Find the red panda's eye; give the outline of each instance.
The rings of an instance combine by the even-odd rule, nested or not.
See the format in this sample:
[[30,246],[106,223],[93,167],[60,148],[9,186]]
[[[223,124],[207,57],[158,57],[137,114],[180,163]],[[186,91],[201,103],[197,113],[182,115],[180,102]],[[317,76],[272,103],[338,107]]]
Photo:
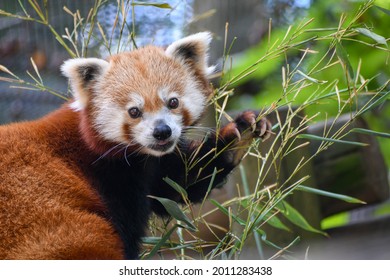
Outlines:
[[179,100],[176,98],[171,98],[168,102],[168,108],[170,109],[174,109],[178,108],[179,104]]
[[131,118],[138,118],[142,115],[141,111],[137,108],[135,107],[133,107],[129,109],[128,112]]

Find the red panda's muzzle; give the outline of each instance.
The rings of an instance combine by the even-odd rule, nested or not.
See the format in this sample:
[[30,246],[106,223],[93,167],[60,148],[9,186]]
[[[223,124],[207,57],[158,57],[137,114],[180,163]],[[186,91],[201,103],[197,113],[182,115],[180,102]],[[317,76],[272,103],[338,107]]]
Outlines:
[[166,122],[159,120],[161,121],[158,121],[153,131],[153,136],[156,141],[151,145],[149,145],[149,148],[156,151],[161,152],[166,152],[170,150],[175,144],[174,138],[173,140],[172,137],[172,130],[170,126],[165,123]]

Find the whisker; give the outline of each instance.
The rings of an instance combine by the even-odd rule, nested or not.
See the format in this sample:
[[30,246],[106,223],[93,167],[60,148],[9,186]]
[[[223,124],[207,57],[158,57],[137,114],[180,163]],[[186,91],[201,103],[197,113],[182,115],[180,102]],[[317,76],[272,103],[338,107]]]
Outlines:
[[[129,157],[130,157],[134,155],[134,154],[139,155],[139,154],[143,148],[142,146],[140,147],[139,147],[131,152],[129,155],[125,154],[126,161]],[[127,150],[126,148],[126,152],[127,154]]]
[[105,157],[111,152],[115,149],[122,145],[125,145],[122,143],[120,143],[112,147],[107,151],[103,154],[97,159],[93,162],[92,161],[92,165],[94,164]]
[[195,130],[206,132],[216,132],[216,130],[217,129],[208,127],[192,126],[186,126],[182,128],[183,131],[187,131],[192,130],[197,131]]
[[130,166],[131,166],[129,161],[128,160],[127,154],[127,150],[129,146],[128,144],[124,150],[124,156],[125,160],[129,167]]

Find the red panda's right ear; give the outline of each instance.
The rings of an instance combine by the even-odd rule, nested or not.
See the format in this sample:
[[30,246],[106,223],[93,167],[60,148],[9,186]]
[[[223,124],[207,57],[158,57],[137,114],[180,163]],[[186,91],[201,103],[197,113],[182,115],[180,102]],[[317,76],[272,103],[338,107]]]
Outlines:
[[216,66],[208,66],[208,56],[209,46],[212,39],[211,33],[207,32],[201,32],[186,37],[179,40],[169,45],[165,52],[168,56],[174,59],[191,68],[194,67],[201,71],[204,75],[208,76],[214,72]]
[[104,75],[109,66],[109,62],[101,59],[93,58],[76,58],[65,61],[61,68],[62,73],[68,78],[75,101],[71,105],[73,109],[77,110],[81,110],[85,108],[90,97],[91,85],[93,82],[97,80]]

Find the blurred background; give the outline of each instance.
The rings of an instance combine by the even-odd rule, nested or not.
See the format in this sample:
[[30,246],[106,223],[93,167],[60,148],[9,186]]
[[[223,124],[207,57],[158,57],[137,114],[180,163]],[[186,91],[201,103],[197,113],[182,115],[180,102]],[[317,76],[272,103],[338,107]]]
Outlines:
[[[271,27],[273,37],[283,37],[289,25],[297,24],[305,19],[315,18],[310,27],[321,32],[325,29],[337,27],[342,14],[351,14],[356,12],[364,1],[350,0],[274,0],[247,0],[243,1],[223,0],[168,0],[159,2],[168,3],[171,8],[165,9],[152,6],[136,6],[134,10],[127,13],[129,26],[120,30],[113,25],[117,14],[117,0],[107,0],[96,15],[102,29],[113,36],[110,51],[103,43],[98,31],[90,40],[87,56],[107,57],[111,52],[130,50],[135,46],[132,42],[121,43],[121,39],[129,37],[134,30],[137,47],[149,44],[155,44],[163,47],[184,36],[195,32],[209,30],[215,36],[211,47],[210,62],[221,64],[226,39],[228,47],[234,41],[230,51],[232,73],[239,73],[266,51]],[[328,232],[332,238],[316,238],[317,242],[311,244],[308,252],[306,246],[297,249],[297,258],[325,258],[390,259],[390,218],[389,189],[390,143],[388,138],[365,137],[356,140],[370,143],[370,148],[336,148],[313,162],[312,171],[316,186],[321,189],[347,194],[368,202],[364,207],[327,199],[304,201],[301,211],[309,216],[315,213],[312,222]],[[37,118],[57,108],[66,101],[68,89],[67,82],[60,74],[59,67],[70,55],[57,41],[45,25],[12,17],[0,16],[0,63],[23,80],[31,80],[26,71],[33,72],[32,58],[42,77],[45,85],[63,94],[64,98],[60,98],[48,92],[11,87],[7,82],[0,82],[0,124]],[[282,74],[281,69],[286,63],[286,59],[282,56],[263,63],[253,74],[235,84],[235,94],[228,103],[228,110],[239,110],[270,106],[281,94]],[[363,44],[354,44],[344,43],[350,62],[355,70],[361,62],[360,74],[371,79],[370,88],[378,88],[390,79],[389,52],[381,51]],[[66,28],[74,25],[73,17],[63,10],[64,5],[71,11],[79,10],[81,17],[86,18],[96,1],[48,0],[48,12],[50,25],[62,35]],[[357,126],[390,133],[390,101],[365,114]],[[390,24],[390,15],[374,6],[361,19],[362,24],[368,28],[374,28],[376,34],[387,38]],[[0,9],[11,14],[35,14],[27,0],[1,0]],[[312,108],[313,112],[323,110],[327,111],[326,119],[335,114],[334,103],[320,108]],[[339,72],[329,71],[316,78],[323,80],[333,80],[338,78]],[[318,126],[311,126],[311,133],[322,129],[325,116],[317,120]],[[390,10],[390,3],[386,0],[376,0],[374,4]],[[289,57],[289,64],[297,64],[301,57],[298,53]],[[274,243],[284,242],[283,234],[276,231]],[[326,49],[328,44],[313,41],[317,50]],[[87,36],[89,29],[97,26],[87,26],[79,36]],[[249,247],[246,258],[256,258]],[[25,11],[21,9],[19,2],[24,3]],[[376,42],[365,40],[371,45]],[[147,3],[157,1],[141,1]]]

